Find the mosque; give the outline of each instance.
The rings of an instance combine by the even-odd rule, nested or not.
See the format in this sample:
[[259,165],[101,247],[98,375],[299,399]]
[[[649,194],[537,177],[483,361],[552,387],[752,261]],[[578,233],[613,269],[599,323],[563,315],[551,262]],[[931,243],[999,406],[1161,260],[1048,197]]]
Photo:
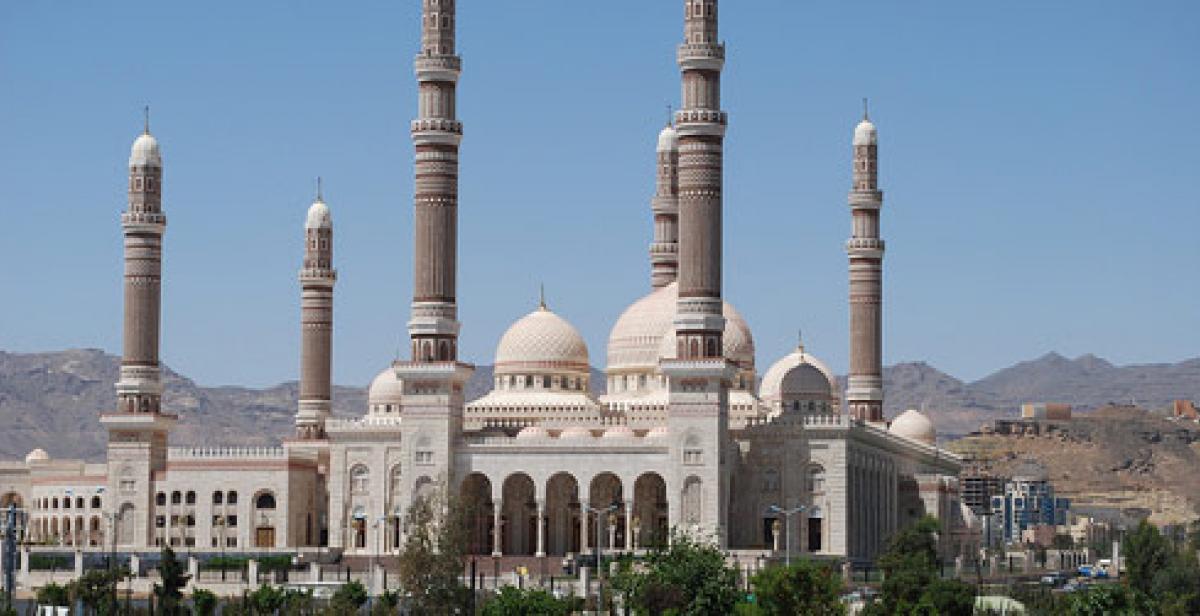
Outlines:
[[[459,147],[464,127],[456,116],[456,85],[462,69],[456,50],[455,0],[423,0],[422,46],[415,61],[420,113],[410,128],[415,145],[414,290],[408,327],[412,357],[385,368],[370,385],[368,406],[358,418],[332,418],[330,398],[334,287],[332,212],[319,193],[304,222],[306,246],[299,276],[302,308],[301,383],[295,431],[276,448],[172,448],[169,436],[178,418],[162,407],[159,353],[161,258],[166,218],[162,207],[163,159],[149,128],[135,140],[129,160],[128,207],[121,218],[125,244],[124,344],[116,407],[99,416],[110,437],[105,463],[57,460],[36,449],[22,462],[0,463],[0,497],[29,511],[29,541],[90,549],[151,550],[164,544],[193,550],[303,551],[309,547],[347,555],[395,554],[404,543],[404,514],[417,498],[451,494],[472,511],[470,549],[479,555],[561,558],[595,548],[635,550],[664,541],[672,529],[714,541],[728,551],[793,551],[860,562],[873,559],[892,533],[928,513],[943,521],[945,544],[962,539],[969,524],[958,496],[959,458],[937,446],[933,424],[911,409],[888,423],[883,417],[881,192],[877,184],[878,130],[866,116],[853,131],[849,256],[850,371],[844,394],[831,370],[801,345],[759,375],[750,325],[722,295],[723,142],[728,118],[719,106],[725,47],[718,35],[718,0],[685,0],[685,38],[676,55],[682,78],[682,105],[658,136],[649,291],[621,313],[608,337],[603,395],[592,394],[590,351],[578,330],[544,303],[509,327],[496,346],[492,391],[473,401],[463,395],[473,367],[459,360],[456,292]],[[968,548],[954,543],[943,548],[952,555]]]

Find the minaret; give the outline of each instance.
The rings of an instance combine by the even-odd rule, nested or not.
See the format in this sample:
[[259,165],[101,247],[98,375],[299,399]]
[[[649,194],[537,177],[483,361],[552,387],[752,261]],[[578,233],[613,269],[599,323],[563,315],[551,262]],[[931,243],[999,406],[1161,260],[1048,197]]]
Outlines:
[[333,293],[337,275],[333,265],[333,231],[330,209],[323,200],[319,178],[316,199],[308,211],[305,226],[305,250],[303,264],[299,277],[302,289],[301,310],[301,372],[298,413],[296,417],[297,437],[303,440],[324,439],[325,423],[331,412],[331,367],[333,316]]
[[668,380],[668,426],[672,459],[684,462],[669,473],[667,491],[681,495],[681,507],[673,507],[671,525],[725,547],[727,540],[727,517],[729,509],[730,455],[728,392],[736,368],[723,357],[722,334],[724,327],[721,274],[723,141],[727,116],[720,109],[720,79],[726,49],[718,39],[717,0],[685,0],[685,39],[676,56],[682,72],[683,106],[674,116],[678,138],[678,298],[675,324],[678,360],[663,360],[659,367]]
[[722,296],[722,266],[723,141],[727,121],[726,114],[720,109],[721,73],[724,64],[725,47],[718,39],[718,0],[685,0],[685,42],[679,47],[677,59],[682,72],[682,107],[675,115],[679,141],[678,170],[679,234],[679,296],[676,322],[678,357],[682,359],[718,358],[722,356],[722,334],[724,327]]
[[412,123],[411,130],[416,152],[415,193],[414,289],[411,318],[408,327],[412,343],[412,359],[417,362],[456,361],[459,327],[456,302],[456,269],[459,150],[463,126],[456,118],[456,89],[461,69],[461,60],[455,51],[455,0],[423,0],[422,49],[414,64],[419,86],[419,117]]
[[849,414],[856,419],[872,422],[883,422],[882,333],[882,264],[885,245],[880,236],[879,218],[884,194],[878,188],[877,128],[869,119],[864,100],[864,117],[854,131],[853,146],[854,158],[853,187],[848,197],[852,215],[852,235],[846,246],[849,260],[850,356],[850,367],[846,397]]
[[119,412],[159,413],[161,409],[162,384],[160,375],[159,346],[161,303],[161,275],[162,241],[166,223],[161,200],[162,161],[157,140],[149,133],[148,111],[144,131],[134,142],[129,160],[128,208],[122,216],[125,263],[124,286],[124,325],[123,354],[119,380],[116,385]]
[[654,239],[650,247],[652,287],[656,289],[669,285],[677,279],[678,271],[678,240],[679,186],[678,182],[679,142],[678,135],[673,126],[669,124],[659,134],[657,148],[657,160],[656,191],[651,203],[654,220]]
[[161,200],[163,166],[158,144],[149,131],[147,109],[145,129],[133,144],[129,161],[128,207],[121,218],[124,236],[124,331],[123,354],[119,380],[116,384],[117,409],[100,417],[109,434],[107,457],[108,495],[105,504],[109,514],[121,518],[113,543],[126,548],[144,548],[151,545],[154,475],[166,469],[168,434],[177,417],[162,412],[162,393],[159,354],[162,240],[166,223]]

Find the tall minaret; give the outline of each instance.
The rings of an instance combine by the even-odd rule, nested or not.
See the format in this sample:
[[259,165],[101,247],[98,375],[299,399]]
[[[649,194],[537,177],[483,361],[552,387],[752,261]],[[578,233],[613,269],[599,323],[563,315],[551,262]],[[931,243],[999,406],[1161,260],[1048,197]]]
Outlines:
[[852,235],[846,246],[849,257],[850,356],[850,368],[846,395],[849,413],[856,419],[873,422],[883,422],[882,333],[882,264],[885,245],[880,236],[879,218],[884,194],[878,188],[877,128],[869,119],[864,103],[864,117],[855,129],[853,141],[854,160],[853,187],[849,195],[849,203],[852,214]]
[[654,239],[650,247],[652,287],[656,289],[669,285],[677,279],[678,271],[678,236],[679,190],[678,175],[679,153],[679,139],[674,127],[669,124],[659,134],[657,148],[657,160],[656,191],[651,203],[654,220]]
[[166,224],[161,201],[162,163],[158,141],[149,133],[148,111],[144,131],[134,142],[129,160],[128,208],[122,216],[125,266],[124,281],[124,325],[123,354],[119,380],[116,385],[119,412],[138,413],[160,413],[162,389],[159,358],[162,240]]
[[668,492],[682,495],[682,507],[672,508],[671,525],[726,546],[731,468],[728,393],[736,368],[723,357],[722,334],[724,327],[721,274],[723,141],[727,117],[720,109],[720,79],[726,49],[718,39],[717,0],[685,0],[685,41],[677,50],[683,85],[683,107],[675,115],[678,145],[678,298],[675,324],[678,360],[663,360],[659,365],[668,382],[668,428],[670,436],[670,456],[687,464],[669,472]]
[[149,133],[148,111],[144,132],[134,142],[129,160],[128,207],[122,215],[124,238],[124,330],[123,355],[119,379],[116,384],[117,406],[115,412],[103,414],[100,419],[108,432],[107,470],[109,498],[104,499],[108,514],[121,516],[113,544],[130,549],[145,548],[151,545],[154,476],[166,469],[168,434],[176,419],[174,415],[163,413],[161,402],[163,390],[160,371],[159,350],[162,242],[166,221],[162,208],[162,161],[157,140]]
[[309,209],[305,225],[305,250],[303,264],[299,277],[302,289],[301,326],[301,372],[298,413],[296,417],[297,437],[304,440],[324,438],[325,422],[331,411],[331,367],[333,312],[333,293],[337,275],[333,265],[333,230],[330,209],[323,200],[319,178],[316,199]]
[[685,42],[679,47],[677,59],[682,72],[682,108],[675,114],[679,143],[678,169],[679,209],[679,295],[676,322],[678,357],[682,359],[717,358],[722,356],[722,334],[724,327],[722,296],[722,271],[723,140],[728,119],[721,109],[721,72],[724,65],[725,47],[718,39],[718,0],[685,0]]
[[462,63],[455,50],[455,0],[423,0],[423,22],[422,49],[414,64],[419,86],[419,113],[411,128],[416,151],[415,192],[414,290],[411,319],[408,326],[412,342],[412,359],[419,362],[456,360],[459,328],[456,301],[456,269],[459,150],[463,126],[456,118],[456,89]]

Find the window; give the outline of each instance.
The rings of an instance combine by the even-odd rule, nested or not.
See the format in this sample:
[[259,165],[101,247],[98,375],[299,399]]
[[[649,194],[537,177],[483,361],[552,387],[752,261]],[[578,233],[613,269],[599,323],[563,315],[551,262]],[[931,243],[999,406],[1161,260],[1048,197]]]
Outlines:
[[185,498],[185,503],[188,505],[196,505],[196,493],[193,491],[187,491]]
[[779,477],[779,473],[774,469],[768,469],[764,472],[763,479],[763,490],[766,492],[777,492],[780,486]]
[[238,496],[236,491],[229,491],[226,496],[226,503],[230,505],[238,504],[237,503]]
[[76,500],[76,508],[79,509],[84,509],[85,507],[84,502],[85,502],[83,497],[77,497]]
[[692,448],[690,449],[685,449],[683,453],[683,463],[686,465],[698,465],[703,463],[703,451],[697,448]]
[[433,465],[433,452],[428,450],[417,451],[415,458],[416,465]]
[[215,505],[222,505],[224,498],[224,494],[219,491],[215,491],[212,496],[212,503]]
[[71,507],[71,500],[68,496],[62,500],[62,505],[64,509],[70,509]]
[[194,515],[190,514],[186,516],[186,526],[191,527],[196,527],[196,520]]
[[366,493],[369,488],[369,469],[364,465],[356,465],[351,469],[350,476],[350,483],[351,491],[357,493]]
[[157,515],[155,518],[155,524],[156,528],[165,528],[166,524],[166,517],[163,515]]
[[237,547],[237,537],[226,537],[226,547],[233,548]]
[[156,493],[156,500],[155,498],[156,505],[161,506],[166,506],[166,494],[162,492]]
[[272,493],[268,492],[264,492],[257,497],[255,504],[256,508],[262,510],[273,510],[276,506],[276,500]]
[[171,495],[171,503],[176,505],[182,503],[182,496],[181,492],[177,491],[173,491]]
[[815,466],[809,469],[808,480],[808,489],[810,493],[823,493],[825,489],[825,472],[823,467]]
[[236,527],[238,520],[236,515],[227,515],[226,518],[226,527]]
[[102,506],[102,502],[100,496],[94,496],[91,500],[91,507],[94,509],[100,509]]

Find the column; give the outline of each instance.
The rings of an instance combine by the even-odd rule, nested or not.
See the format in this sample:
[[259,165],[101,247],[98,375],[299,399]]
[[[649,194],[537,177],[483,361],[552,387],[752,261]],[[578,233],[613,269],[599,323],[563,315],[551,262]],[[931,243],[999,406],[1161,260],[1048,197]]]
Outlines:
[[542,557],[546,556],[545,545],[545,529],[546,525],[545,508],[545,500],[537,500],[537,539],[535,556]]
[[625,536],[625,551],[632,551],[634,548],[633,533],[633,504],[632,499],[626,501],[625,506],[625,527],[626,531]]
[[493,515],[493,556],[497,557],[502,556],[502,540],[503,536],[502,521],[502,516],[503,508],[501,499],[498,498],[494,500]]
[[589,548],[589,515],[588,511],[590,503],[587,501],[580,501],[580,553],[586,553]]

